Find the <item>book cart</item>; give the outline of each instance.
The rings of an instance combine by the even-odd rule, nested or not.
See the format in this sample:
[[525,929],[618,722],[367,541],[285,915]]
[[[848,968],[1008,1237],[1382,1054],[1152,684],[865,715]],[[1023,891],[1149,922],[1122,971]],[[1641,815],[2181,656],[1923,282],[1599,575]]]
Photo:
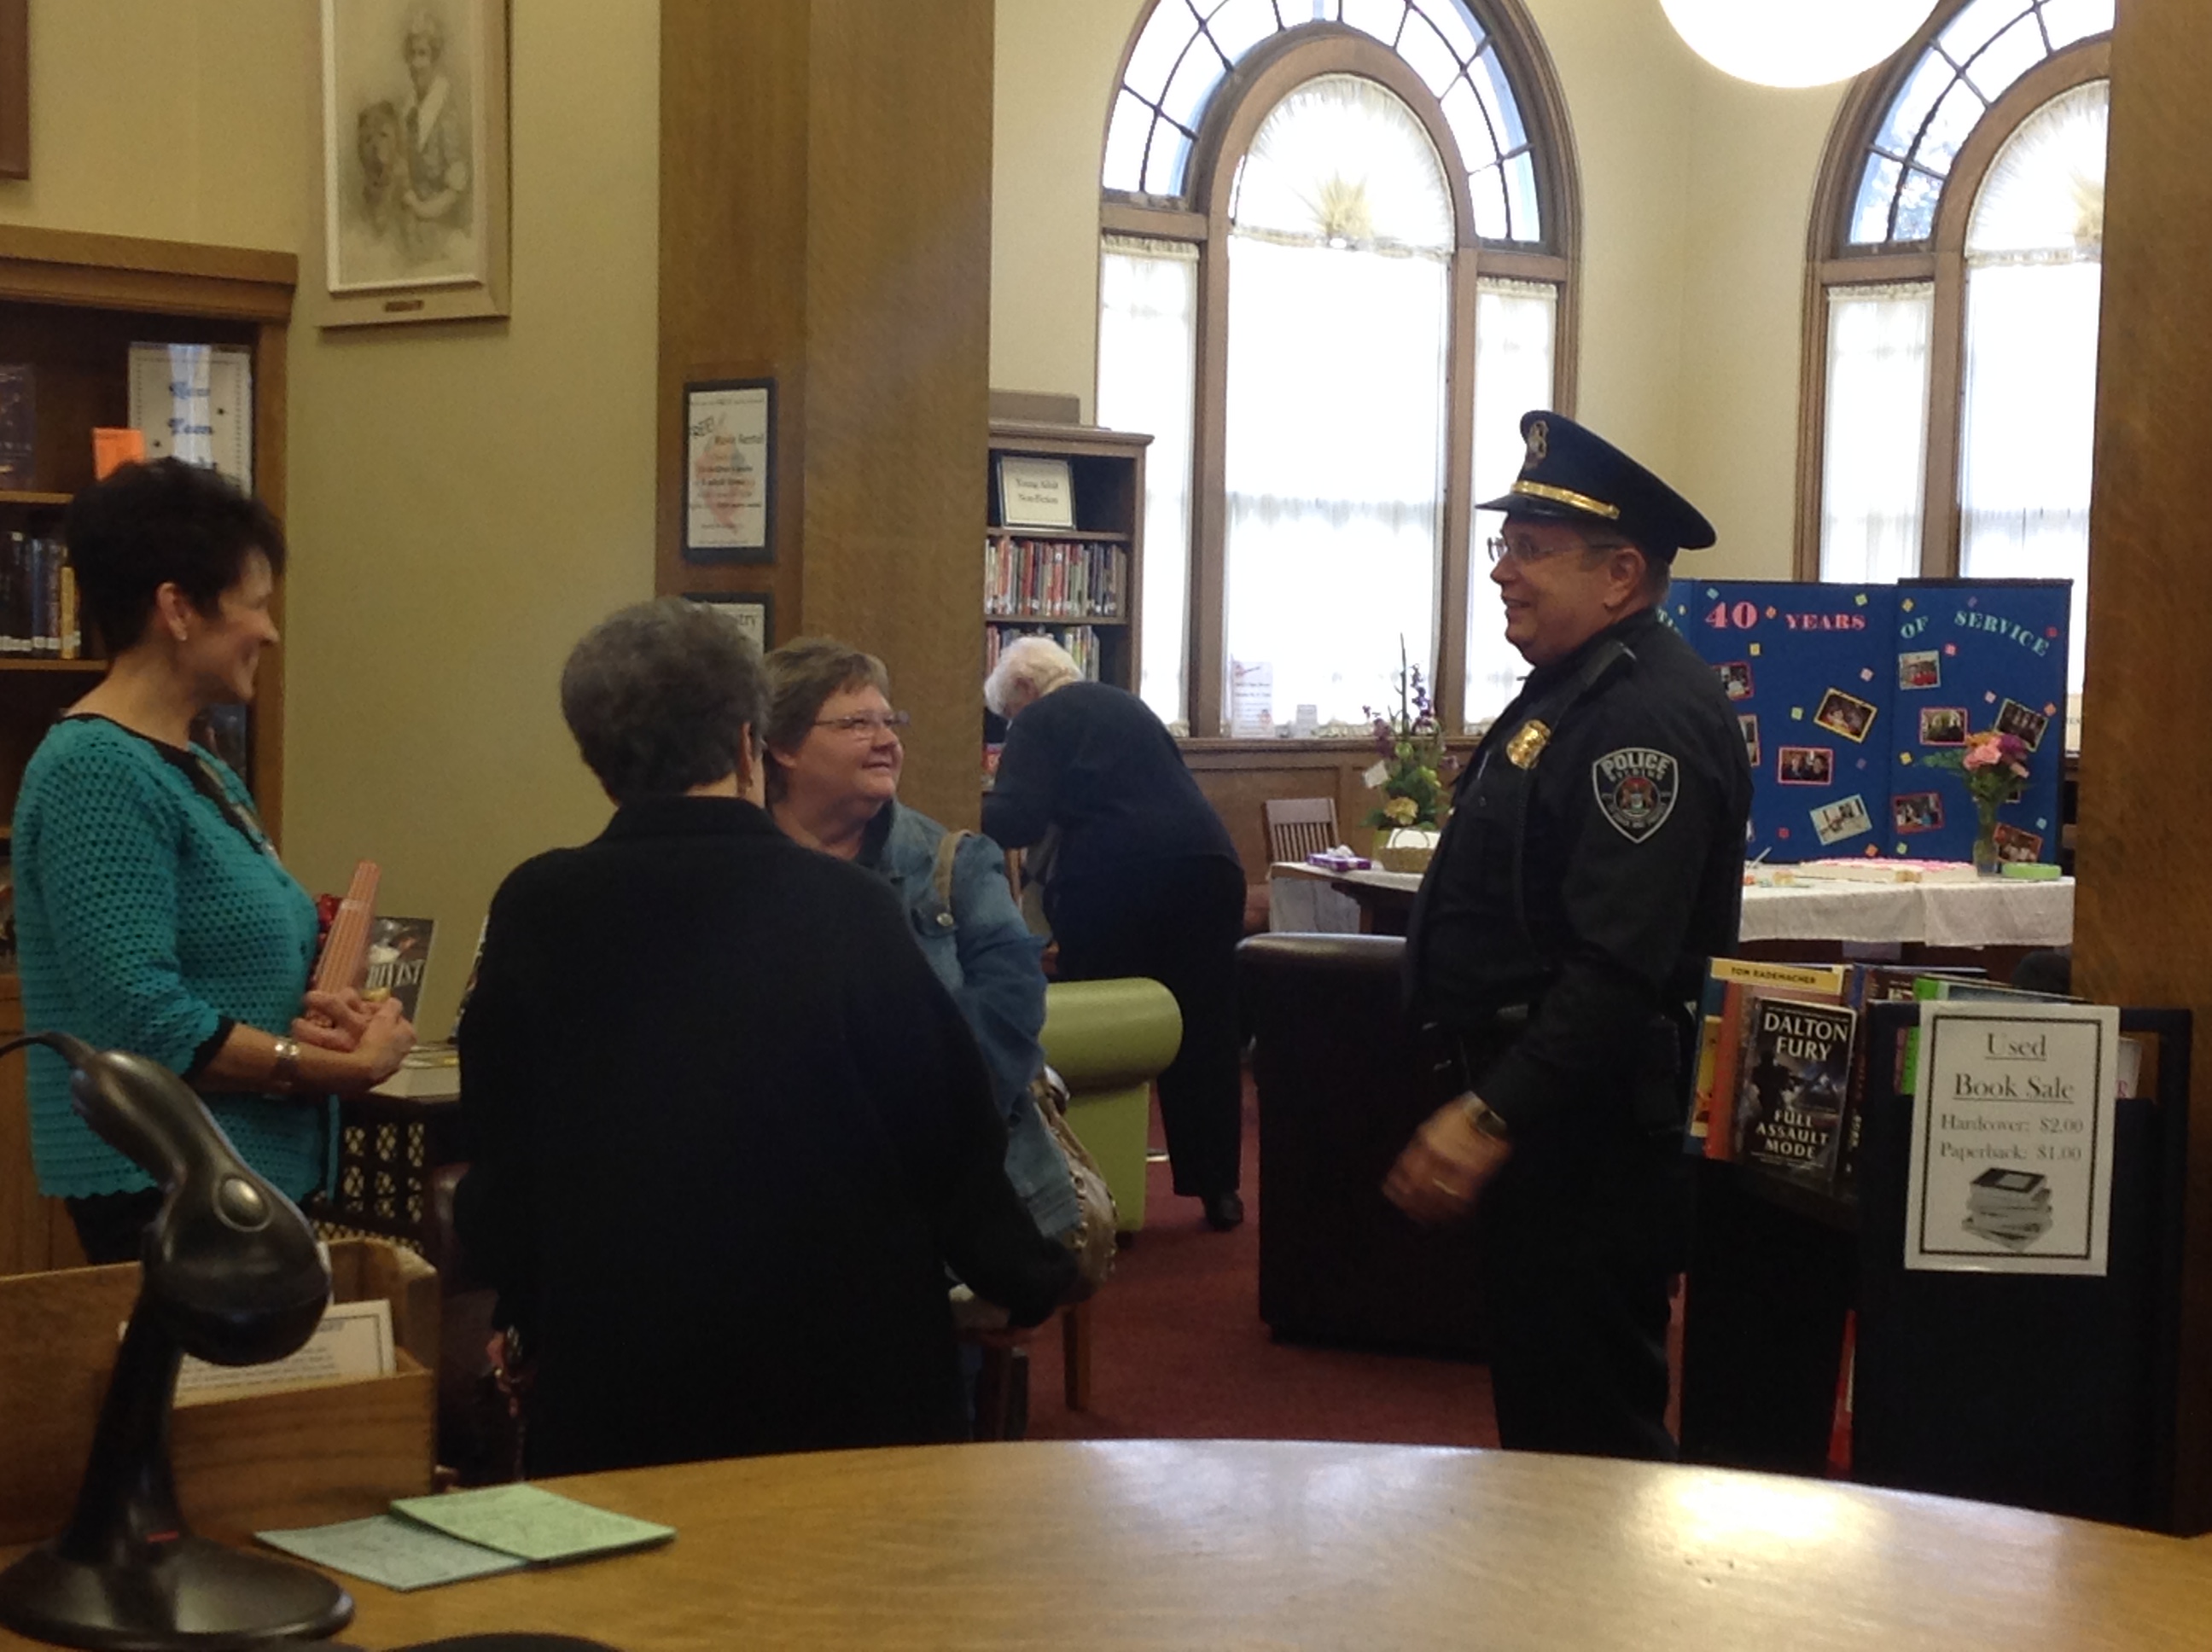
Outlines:
[[1856,1322],[1850,1384],[1849,1476],[1858,1481],[2190,1534],[2204,1524],[2177,1503],[2174,1476],[2191,1021],[2185,1010],[2122,1009],[2119,1030],[2145,1050],[2135,1095],[2116,1102],[2106,1273],[2098,1276],[1911,1271],[1905,1266],[1908,1168],[1915,1105],[1897,1054],[1920,1014],[1917,1003],[1869,1004],[1860,1029],[1869,1055],[1854,1186],[1848,1193],[1801,1184],[1745,1163],[1698,1162],[1698,1219],[1683,1317],[1681,1440],[1684,1460],[1815,1476],[1838,1472],[1834,1434],[1847,1315]]
[[[1024,634],[1047,634],[1066,648],[1090,677],[1134,692],[1139,688],[1146,452],[1152,437],[1079,425],[995,419],[990,424],[985,559],[985,674],[1008,639]],[[1070,468],[1073,527],[1008,526],[1002,506],[1001,460],[1065,460]]]
[[[216,344],[249,351],[253,398],[251,436],[254,491],[282,520],[285,512],[286,345],[297,266],[293,254],[0,226],[0,361],[31,367],[32,463],[28,484],[0,490],[0,531],[52,534],[71,495],[94,480],[93,428],[128,423],[127,350],[135,343]],[[0,1277],[82,1261],[60,1202],[38,1198],[29,1157],[22,1061],[0,1062]],[[0,848],[26,763],[55,718],[93,686],[106,668],[95,638],[84,637],[84,659],[0,656]],[[271,837],[281,841],[283,656],[280,648],[264,655],[246,735],[246,778]],[[22,1030],[20,990],[11,952],[0,965],[0,1038]],[[283,624],[281,583],[272,612]]]

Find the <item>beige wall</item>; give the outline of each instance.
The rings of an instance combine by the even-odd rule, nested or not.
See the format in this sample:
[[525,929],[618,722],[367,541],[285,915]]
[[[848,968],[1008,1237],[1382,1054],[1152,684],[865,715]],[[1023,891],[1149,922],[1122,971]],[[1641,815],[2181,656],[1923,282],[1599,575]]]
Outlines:
[[[513,319],[507,322],[329,335],[295,321],[290,363],[286,860],[312,889],[340,888],[358,856],[383,864],[385,909],[434,915],[442,926],[422,1022],[432,1033],[447,1025],[478,921],[499,878],[527,853],[594,833],[607,811],[572,751],[555,701],[558,665],[577,635],[615,605],[651,594],[657,196],[658,5],[643,1],[532,0],[517,8],[512,52]],[[315,6],[300,0],[33,0],[33,179],[0,185],[0,220],[59,228],[301,251],[308,229]]]
[[[1559,74],[1577,149],[1584,202],[1579,412],[1589,422],[1653,464],[1709,511],[1722,540],[1699,573],[1787,578],[1795,492],[1799,327],[1806,226],[1814,175],[1842,88],[1785,94],[1744,86],[1708,68],[1680,43],[1653,0],[1525,0]],[[1108,98],[1140,0],[999,0],[992,383],[999,387],[1079,393],[1088,414],[1095,378],[1096,196]]]

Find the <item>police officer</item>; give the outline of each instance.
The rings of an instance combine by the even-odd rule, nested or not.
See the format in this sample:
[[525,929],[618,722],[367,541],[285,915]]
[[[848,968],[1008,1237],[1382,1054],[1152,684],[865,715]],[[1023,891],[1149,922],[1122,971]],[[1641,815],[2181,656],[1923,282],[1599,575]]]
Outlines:
[[1481,507],[1505,512],[1503,536],[1488,543],[1509,639],[1534,669],[1470,761],[1414,909],[1407,955],[1414,1015],[1439,1029],[1458,1093],[1425,1122],[1390,1171],[1384,1191],[1416,1221],[1434,1224],[1474,1214],[1480,1226],[1485,1320],[1500,1438],[1507,1448],[1650,1458],[1674,1455],[1665,1425],[1669,1281],[1680,1265],[1689,1165],[1680,1146],[1704,961],[1735,943],[1751,777],[1737,720],[1716,676],[1659,614],[1676,550],[1711,545],[1714,530],[1690,503],[1628,456],[1560,415],[1538,410],[1522,418],[1526,460],[1509,495]]

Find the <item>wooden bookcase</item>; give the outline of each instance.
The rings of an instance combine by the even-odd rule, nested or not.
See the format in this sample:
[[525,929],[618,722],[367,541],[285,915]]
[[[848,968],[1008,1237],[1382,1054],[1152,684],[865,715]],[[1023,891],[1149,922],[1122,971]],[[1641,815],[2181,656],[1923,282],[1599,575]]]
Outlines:
[[[1084,426],[994,419],[991,424],[987,478],[987,566],[992,541],[1005,539],[1048,549],[1102,546],[1127,556],[1122,600],[1110,615],[1090,607],[1066,612],[995,612],[987,588],[985,608],[986,670],[1004,638],[1033,631],[1055,635],[1087,629],[1096,637],[1096,677],[1135,693],[1139,686],[1145,455],[1152,437]],[[998,465],[1006,457],[1065,458],[1070,464],[1076,525],[1073,530],[1002,526]]]
[[[0,493],[0,531],[51,532],[72,493],[93,481],[91,429],[128,422],[127,348],[136,343],[201,343],[246,349],[252,355],[254,489],[281,521],[285,513],[286,343],[297,270],[293,254],[0,226],[0,361],[33,366],[34,460],[31,487]],[[82,1260],[59,1202],[38,1199],[29,1159],[22,1057],[0,1058],[0,1276],[69,1265]],[[96,683],[105,661],[0,658],[0,843],[12,817],[23,768],[55,718]],[[263,655],[249,726],[251,784],[271,836],[282,836],[283,655],[280,648]],[[13,973],[0,973],[0,1025],[20,1024],[20,990]],[[273,607],[282,628],[282,581]]]

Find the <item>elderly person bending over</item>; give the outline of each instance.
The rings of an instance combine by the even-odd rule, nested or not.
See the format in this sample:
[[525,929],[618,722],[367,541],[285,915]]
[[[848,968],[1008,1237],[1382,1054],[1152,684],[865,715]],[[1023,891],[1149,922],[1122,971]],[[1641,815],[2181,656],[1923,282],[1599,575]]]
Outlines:
[[1168,987],[1181,1010],[1184,1036],[1176,1058],[1158,1081],[1176,1193],[1200,1198],[1210,1226],[1226,1230],[1243,1219],[1239,1183],[1242,1095],[1234,968],[1245,899],[1243,873],[1225,828],[1190,775],[1170,734],[1140,699],[1116,687],[1085,680],[1069,656],[1048,639],[1025,636],[1007,645],[985,687],[988,704],[1011,722],[993,789],[983,803],[984,830],[1007,847],[1028,847],[1058,829],[1044,884],[1044,908],[1059,946],[1059,972],[1068,980],[1148,976]]
[[889,881],[906,914],[908,932],[962,1010],[991,1070],[994,1099],[1009,1134],[1005,1169],[1042,1233],[1060,1239],[1073,1231],[1081,1218],[1067,1163],[1036,1106],[1030,1087],[1044,1064],[1038,1040],[1046,1010],[1040,944],[1024,922],[1006,883],[1003,853],[989,839],[972,834],[951,847],[946,828],[895,800],[903,762],[903,714],[890,708],[888,672],[877,658],[832,639],[799,639],[768,656],[769,706],[765,730],[767,799],[775,823],[798,841],[866,868]]
[[562,708],[586,762],[617,808],[599,838],[526,861],[495,896],[460,1041],[472,1166],[459,1190],[456,1220],[535,1361],[526,1449],[532,1475],[737,1455],[955,1440],[967,1433],[965,1400],[944,1276],[947,1266],[1021,1324],[1044,1318],[1073,1282],[1073,1258],[1041,1236],[1008,1183],[989,1078],[956,1005],[909,939],[904,914],[878,878],[793,843],[760,807],[756,733],[767,713],[759,651],[714,609],[669,598],[622,610],[583,638],[563,671]]

